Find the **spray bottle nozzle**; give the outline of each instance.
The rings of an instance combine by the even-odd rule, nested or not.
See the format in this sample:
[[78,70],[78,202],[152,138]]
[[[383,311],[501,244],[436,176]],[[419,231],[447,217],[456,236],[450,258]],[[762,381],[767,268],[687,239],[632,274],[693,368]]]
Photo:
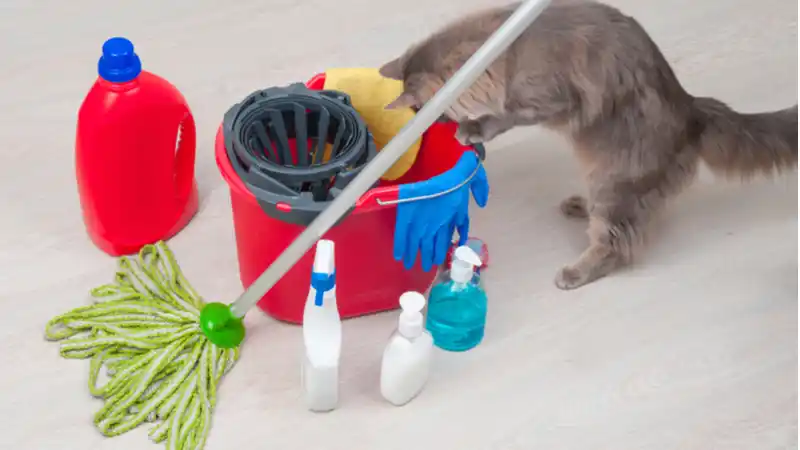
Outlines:
[[419,292],[410,291],[401,295],[399,302],[402,310],[399,320],[399,330],[401,334],[407,337],[415,337],[421,334],[423,326],[423,320],[421,312],[425,305],[425,297]]
[[311,287],[315,289],[316,293],[315,298],[315,306],[322,306],[324,293],[334,288],[336,279],[335,272],[334,245],[333,241],[323,239],[317,242],[311,278]]
[[472,279],[475,267],[480,267],[482,264],[480,257],[473,249],[465,245],[457,248],[454,253],[454,257],[452,262],[450,275],[452,280],[458,283],[467,283]]
[[323,306],[323,301],[324,293],[334,288],[336,279],[335,273],[329,274],[314,272],[311,278],[311,285],[315,290],[315,306]]

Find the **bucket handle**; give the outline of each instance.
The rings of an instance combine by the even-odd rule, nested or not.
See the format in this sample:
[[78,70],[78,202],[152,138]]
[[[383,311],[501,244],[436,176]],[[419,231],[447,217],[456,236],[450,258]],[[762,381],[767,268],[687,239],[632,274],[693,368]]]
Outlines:
[[472,181],[473,179],[478,173],[482,167],[482,162],[479,161],[474,171],[467,178],[457,185],[443,191],[436,193],[420,196],[401,199],[397,198],[388,200],[382,200],[380,197],[375,199],[376,203],[381,206],[385,206],[401,204],[437,198],[453,192],[463,187]]
[[437,198],[453,192],[461,188],[470,183],[479,172],[483,166],[486,156],[485,147],[481,144],[473,144],[472,150],[478,155],[478,164],[473,172],[465,179],[457,185],[437,193],[421,196],[399,199],[399,186],[393,186],[373,189],[367,192],[357,203],[358,207],[376,208],[370,204],[374,203],[378,208],[394,206],[401,204]]

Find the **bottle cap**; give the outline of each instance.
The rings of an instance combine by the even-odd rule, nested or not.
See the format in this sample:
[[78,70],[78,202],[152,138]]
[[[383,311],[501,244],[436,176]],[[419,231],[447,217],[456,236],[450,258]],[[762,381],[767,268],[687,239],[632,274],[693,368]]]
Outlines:
[[402,294],[399,300],[402,311],[400,315],[398,327],[399,333],[408,338],[413,338],[421,335],[423,330],[423,319],[421,311],[424,307],[426,302],[425,298],[420,292],[410,291]]
[[140,74],[142,69],[139,57],[135,52],[133,44],[127,39],[122,37],[114,37],[107,40],[102,47],[102,55],[98,62],[98,73],[100,77],[107,81],[112,82],[122,83],[130,81],[134,79]]
[[452,280],[458,283],[468,283],[473,277],[474,267],[480,267],[482,264],[480,257],[473,249],[465,245],[457,248],[454,253],[454,257],[451,266],[450,276]]
[[321,239],[317,242],[316,247],[311,280],[311,286],[316,290],[315,303],[316,306],[323,306],[323,294],[335,287],[335,262],[334,241]]

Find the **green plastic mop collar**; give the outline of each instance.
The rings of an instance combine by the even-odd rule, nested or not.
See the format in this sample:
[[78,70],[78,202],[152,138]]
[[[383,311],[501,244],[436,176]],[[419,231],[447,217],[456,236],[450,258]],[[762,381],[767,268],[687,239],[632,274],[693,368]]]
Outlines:
[[221,348],[228,349],[238,347],[244,339],[245,335],[245,329],[242,319],[234,317],[228,305],[220,303],[209,303],[201,310],[200,317],[200,326],[204,334],[212,343]]

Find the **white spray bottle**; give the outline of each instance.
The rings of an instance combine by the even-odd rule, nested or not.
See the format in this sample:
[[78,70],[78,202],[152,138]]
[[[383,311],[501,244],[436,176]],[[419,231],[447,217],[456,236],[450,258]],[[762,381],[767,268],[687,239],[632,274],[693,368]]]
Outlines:
[[385,399],[396,406],[400,406],[409,402],[420,393],[428,379],[433,351],[433,340],[430,334],[425,330],[423,316],[421,312],[425,305],[425,297],[417,292],[406,292],[399,298],[402,311],[399,318],[398,328],[392,335],[383,354],[380,383],[381,393]]
[[334,243],[329,240],[319,240],[317,244],[310,287],[303,314],[303,334],[305,351],[301,373],[301,377],[307,405],[311,411],[320,412],[333,410],[338,405],[338,375],[341,350],[341,321],[336,300],[334,248]]

